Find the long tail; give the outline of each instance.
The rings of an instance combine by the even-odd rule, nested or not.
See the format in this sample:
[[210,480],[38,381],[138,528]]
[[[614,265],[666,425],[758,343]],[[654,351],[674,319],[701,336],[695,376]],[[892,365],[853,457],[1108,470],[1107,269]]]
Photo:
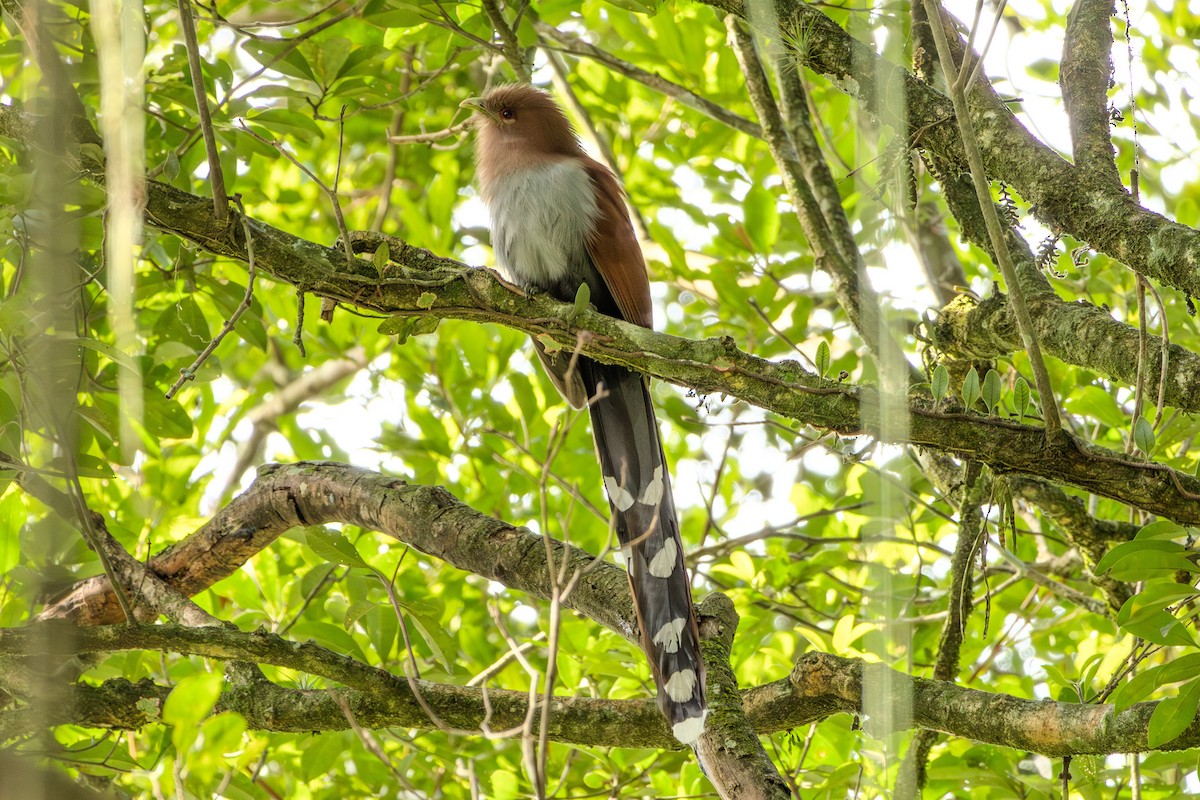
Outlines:
[[648,387],[642,376],[626,369],[581,358],[577,366],[590,400],[589,407],[595,441],[618,536],[624,551],[643,647],[653,669],[660,709],[671,724],[675,737],[685,744],[692,744],[702,733],[707,713],[704,664],[700,654],[698,629],[669,476]]

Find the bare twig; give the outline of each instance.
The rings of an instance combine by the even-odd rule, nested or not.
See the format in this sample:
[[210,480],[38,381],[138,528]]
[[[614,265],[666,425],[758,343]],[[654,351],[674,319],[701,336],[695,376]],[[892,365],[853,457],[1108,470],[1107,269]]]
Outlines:
[[199,118],[200,129],[204,139],[214,206],[214,219],[218,222],[224,222],[228,216],[228,199],[210,114],[201,63],[200,52],[193,20],[190,0],[177,0],[182,34],[184,39],[188,56],[188,61]]
[[[758,139],[766,139],[763,129],[754,122],[732,112],[720,105],[658,75],[624,61],[577,37],[559,30],[543,22],[536,22],[535,28],[544,40],[555,41],[564,53],[591,58],[617,72],[665,95],[684,105],[736,130]],[[795,158],[794,154],[789,154],[789,158]]]
[[180,376],[164,396],[170,400],[186,382],[194,379],[197,370],[205,362],[220,343],[234,328],[243,315],[251,306],[256,275],[256,268],[254,252],[254,242],[245,214],[239,214],[239,220],[242,226],[246,244],[248,260],[247,264],[248,280],[246,291],[240,304],[225,322],[222,328],[206,347],[189,366],[181,370]]

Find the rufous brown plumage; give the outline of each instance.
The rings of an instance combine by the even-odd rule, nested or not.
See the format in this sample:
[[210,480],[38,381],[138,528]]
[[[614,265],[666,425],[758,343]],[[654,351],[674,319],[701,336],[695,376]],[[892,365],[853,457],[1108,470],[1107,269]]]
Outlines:
[[[587,283],[591,300],[600,312],[651,328],[652,310],[645,262],[625,205],[623,189],[611,170],[586,155],[565,114],[548,94],[524,83],[498,87],[463,104],[475,111],[477,135],[477,182],[491,217],[492,242],[499,265],[508,279],[523,288],[546,292],[564,301],[574,300],[581,285]],[[588,407],[602,475],[627,565],[643,646],[652,667],[661,708],[678,740],[690,744],[702,734],[707,713],[704,666],[699,649],[699,635],[668,470],[647,383],[638,373],[583,357],[549,353],[533,340],[548,374],[570,404]]]

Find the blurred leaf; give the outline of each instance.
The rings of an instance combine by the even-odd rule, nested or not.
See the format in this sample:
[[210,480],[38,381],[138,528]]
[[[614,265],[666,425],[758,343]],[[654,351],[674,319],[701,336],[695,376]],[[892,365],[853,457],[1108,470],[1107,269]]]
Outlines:
[[344,536],[338,532],[323,528],[311,527],[305,529],[305,542],[316,554],[329,563],[335,563],[353,567],[368,568],[367,564],[361,557],[351,542]]

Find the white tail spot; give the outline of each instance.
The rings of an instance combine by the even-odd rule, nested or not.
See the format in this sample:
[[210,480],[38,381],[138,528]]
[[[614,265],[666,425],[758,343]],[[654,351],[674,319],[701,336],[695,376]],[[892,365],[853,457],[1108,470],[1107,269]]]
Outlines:
[[634,496],[626,489],[613,477],[609,476],[604,476],[604,484],[610,499],[617,510],[623,512],[629,509],[634,504]]
[[708,709],[704,709],[700,716],[689,718],[677,723],[673,727],[673,732],[676,739],[685,745],[689,745],[696,741],[703,732]]
[[677,553],[677,548],[673,539],[665,539],[663,546],[650,562],[649,571],[652,576],[659,578],[669,578],[676,567]]
[[688,620],[682,617],[673,620],[661,626],[653,638],[653,642],[661,647],[667,653],[676,653],[681,643],[681,633]]
[[673,674],[666,683],[664,688],[671,700],[681,703],[691,699],[697,682],[695,672],[691,669],[683,669]]
[[655,468],[653,476],[650,482],[644,489],[641,495],[638,499],[642,504],[654,506],[658,505],[663,495],[664,488],[663,473],[663,468],[661,464]]

